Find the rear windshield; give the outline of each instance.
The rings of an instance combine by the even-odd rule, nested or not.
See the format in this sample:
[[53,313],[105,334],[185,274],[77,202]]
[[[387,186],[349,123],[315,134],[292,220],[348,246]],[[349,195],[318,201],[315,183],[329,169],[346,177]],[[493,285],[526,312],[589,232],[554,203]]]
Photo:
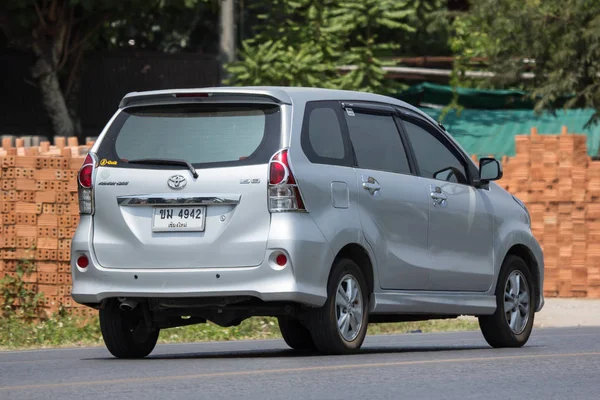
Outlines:
[[137,168],[157,167],[137,164],[127,164],[127,160],[152,159],[168,159],[185,160],[200,168],[204,167],[266,163],[279,147],[280,114],[279,107],[270,105],[202,105],[190,104],[128,108],[121,112],[110,127],[100,146],[98,155],[100,159],[108,159],[113,162],[104,165],[133,166]]

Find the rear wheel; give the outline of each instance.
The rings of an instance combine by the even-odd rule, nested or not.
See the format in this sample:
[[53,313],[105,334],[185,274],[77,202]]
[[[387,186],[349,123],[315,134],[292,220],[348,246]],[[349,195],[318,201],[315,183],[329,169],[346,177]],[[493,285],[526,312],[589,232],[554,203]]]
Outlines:
[[315,350],[315,345],[308,329],[298,320],[284,317],[280,317],[278,320],[279,325],[282,336],[288,346],[296,350],[305,350],[303,351]]
[[497,284],[496,293],[497,308],[493,315],[479,317],[479,324],[485,339],[494,348],[510,347],[521,347],[528,341],[533,327],[535,309],[534,302],[534,289],[532,275],[524,261],[519,257],[510,255],[504,261]]
[[320,352],[327,354],[348,354],[359,350],[366,335],[368,323],[368,292],[364,277],[359,267],[354,261],[347,259],[340,259],[334,263],[328,284],[328,298],[324,306],[314,311],[314,314],[310,320],[310,331],[315,345]]
[[128,311],[127,312],[121,311],[116,303],[112,302],[103,309],[100,310],[100,325],[103,339],[107,348],[114,357],[121,358],[143,358],[150,354],[154,348],[157,342],[160,330],[146,327],[143,319],[138,310]]

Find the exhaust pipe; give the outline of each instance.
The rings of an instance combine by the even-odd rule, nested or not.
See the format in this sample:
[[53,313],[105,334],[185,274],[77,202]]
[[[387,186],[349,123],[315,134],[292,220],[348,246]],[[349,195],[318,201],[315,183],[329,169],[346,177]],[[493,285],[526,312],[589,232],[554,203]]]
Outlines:
[[123,299],[119,298],[121,302],[119,306],[120,310],[125,312],[129,312],[133,310],[137,307],[138,303],[138,301],[136,300],[124,298]]

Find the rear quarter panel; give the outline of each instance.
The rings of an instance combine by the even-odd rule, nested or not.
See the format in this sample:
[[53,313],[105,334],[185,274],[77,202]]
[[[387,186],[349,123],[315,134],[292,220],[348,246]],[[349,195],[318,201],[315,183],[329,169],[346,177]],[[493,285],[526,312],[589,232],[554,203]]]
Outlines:
[[351,243],[360,244],[366,248],[363,237],[358,213],[358,193],[356,176],[354,168],[313,163],[305,155],[301,145],[301,136],[303,119],[306,102],[292,104],[289,146],[290,164],[309,214],[331,247],[331,258],[322,260],[322,265],[318,267],[322,278],[321,282],[327,282],[330,269],[335,257],[344,246]]

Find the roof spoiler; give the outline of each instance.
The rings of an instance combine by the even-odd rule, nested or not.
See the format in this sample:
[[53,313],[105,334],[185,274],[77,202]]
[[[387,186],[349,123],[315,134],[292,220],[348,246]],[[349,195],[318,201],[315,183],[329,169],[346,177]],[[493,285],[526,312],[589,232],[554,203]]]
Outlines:
[[240,102],[249,103],[276,104],[291,104],[291,100],[285,92],[279,90],[277,91],[236,90],[215,88],[214,90],[208,89],[191,89],[139,92],[132,92],[123,97],[119,105],[120,109],[132,106],[137,106],[179,103],[201,103],[205,102],[216,103],[236,103]]

